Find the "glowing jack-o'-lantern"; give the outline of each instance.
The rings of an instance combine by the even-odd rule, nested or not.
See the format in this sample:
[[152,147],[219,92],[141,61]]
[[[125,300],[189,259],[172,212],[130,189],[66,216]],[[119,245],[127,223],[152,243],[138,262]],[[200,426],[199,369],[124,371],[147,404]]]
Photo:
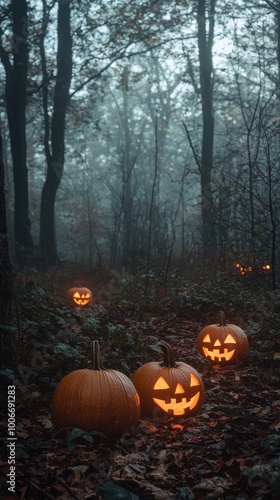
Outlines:
[[204,327],[200,332],[197,338],[196,347],[201,356],[207,359],[214,365],[224,365],[239,364],[249,350],[249,345],[247,337],[243,330],[238,326],[231,324],[226,324],[224,312],[220,311],[220,324],[214,324]]
[[163,362],[149,362],[139,368],[132,377],[132,381],[135,386],[140,397],[141,412],[143,415],[158,416],[162,414],[167,414],[173,416],[187,417],[196,414],[203,404],[205,396],[205,392],[203,382],[201,376],[195,369],[183,362],[175,362],[174,355],[172,348],[166,341],[161,341],[157,344],[163,349],[164,358]]
[[75,305],[84,307],[85,306],[89,305],[92,299],[92,295],[91,291],[87,288],[83,287],[81,288],[77,288],[73,287],[68,290],[67,295],[68,300],[74,304]]

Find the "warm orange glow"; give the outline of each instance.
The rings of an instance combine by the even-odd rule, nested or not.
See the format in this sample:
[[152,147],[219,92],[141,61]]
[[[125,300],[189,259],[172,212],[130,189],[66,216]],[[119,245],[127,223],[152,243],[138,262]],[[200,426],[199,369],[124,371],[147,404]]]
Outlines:
[[[153,401],[162,409],[166,412],[172,410],[174,415],[184,415],[186,409],[192,410],[197,404],[199,400],[200,394],[199,390],[188,402],[186,397],[182,397],[181,401],[177,401],[177,399],[169,396],[165,399],[153,398]],[[159,390],[170,389],[170,387],[163,377],[161,375],[154,385],[154,390]],[[190,373],[190,387],[196,386],[200,386],[200,382],[194,374]],[[186,391],[180,383],[177,383],[175,394],[185,394]]]
[[74,302],[78,305],[86,305],[89,303],[90,299],[90,293],[83,294],[79,295],[81,294],[79,292],[75,292],[73,296],[73,298]]
[[246,335],[240,327],[226,322],[225,312],[221,311],[219,313],[219,323],[207,325],[200,331],[196,341],[196,348],[201,356],[207,359],[211,362],[212,365],[225,365],[240,364],[249,350],[249,343]]
[[224,342],[225,343],[232,343],[236,344],[236,340],[234,338],[231,334],[228,334]]
[[200,384],[200,382],[196,376],[195,378],[195,375],[191,373],[190,376],[190,387],[197,386],[201,385]]
[[168,410],[173,410],[173,415],[183,415],[185,414],[185,410],[189,408],[191,411],[196,406],[199,400],[200,395],[200,391],[198,391],[188,402],[184,396],[184,399],[183,397],[181,402],[177,402],[175,398],[171,398],[170,403],[165,403],[165,401],[157,398],[153,398],[153,401],[162,409],[166,412],[170,411]]
[[90,304],[92,299],[92,294],[90,290],[88,288],[84,287],[71,287],[67,292],[67,297],[70,302],[75,305],[84,307]]
[[185,391],[181,385],[181,384],[178,383],[175,390],[175,394],[181,394],[185,392]]
[[221,354],[219,349],[214,349],[211,351],[207,348],[203,346],[202,348],[206,358],[207,357],[209,356],[212,361],[215,361],[217,358],[217,361],[221,362],[223,360],[229,361],[233,356],[235,352],[235,349],[228,351],[228,348],[225,348],[223,354],[222,352]]
[[268,271],[271,269],[271,265],[269,264],[265,264],[261,266],[254,268],[250,265],[247,267],[242,266],[240,263],[235,264],[235,266],[240,273],[241,275],[245,275],[248,272],[259,271],[261,270]]
[[160,389],[158,390],[166,389],[170,388],[170,387],[161,375],[158,380],[156,382],[154,386],[154,389]]
[[[232,358],[235,352],[235,348],[229,351],[228,348],[224,348],[223,352],[219,352],[222,345],[221,341],[218,338],[214,343],[214,349],[210,350],[209,348],[202,346],[203,351],[206,357],[210,357],[212,361],[218,360],[220,362],[223,360],[228,361]],[[224,342],[226,344],[236,344],[236,340],[234,338],[231,334],[228,334]],[[206,334],[203,340],[204,343],[209,343],[210,342],[210,338],[209,334]]]
[[206,334],[203,340],[203,342],[209,342],[210,343],[211,342],[210,337],[210,335],[208,334]]
[[243,275],[247,272],[251,272],[253,271],[253,267],[251,266],[245,267],[240,264],[240,263],[237,263],[236,265],[235,263],[235,267],[241,272],[239,273]]

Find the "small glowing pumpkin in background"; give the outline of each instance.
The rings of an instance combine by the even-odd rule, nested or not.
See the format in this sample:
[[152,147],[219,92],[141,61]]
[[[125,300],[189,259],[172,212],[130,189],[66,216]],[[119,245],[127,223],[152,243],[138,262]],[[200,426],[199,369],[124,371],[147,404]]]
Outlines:
[[74,427],[89,431],[99,431],[110,437],[117,437],[137,424],[140,416],[140,401],[136,390],[130,379],[121,372],[111,369],[103,369],[98,340],[92,342],[92,369],[81,369],[70,373],[61,380],[55,390],[52,401],[52,420],[55,426],[60,428],[69,427]]
[[220,324],[212,324],[205,327],[200,331],[196,341],[196,347],[201,356],[207,359],[214,365],[226,365],[239,364],[249,350],[249,345],[247,337],[243,330],[238,326],[231,324],[226,324],[224,311],[220,311]]
[[70,302],[75,305],[84,307],[90,304],[92,299],[92,292],[87,288],[83,287],[77,288],[79,287],[71,287],[67,292],[67,297]]
[[183,362],[175,362],[174,355],[172,348],[166,341],[161,341],[157,343],[163,349],[164,358],[163,362],[150,362],[145,364],[136,370],[132,377],[132,381],[135,386],[140,398],[141,414],[156,417],[167,414],[171,416],[187,417],[196,414],[203,404],[205,397],[205,391],[202,379],[198,372],[195,369]]

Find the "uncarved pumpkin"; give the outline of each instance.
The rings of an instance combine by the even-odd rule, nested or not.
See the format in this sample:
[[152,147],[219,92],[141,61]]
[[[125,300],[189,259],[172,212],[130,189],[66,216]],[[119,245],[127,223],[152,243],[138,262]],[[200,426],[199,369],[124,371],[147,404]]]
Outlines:
[[163,415],[168,415],[182,417],[187,417],[196,414],[203,404],[205,396],[205,392],[203,382],[201,376],[195,369],[183,362],[175,362],[174,355],[172,348],[166,341],[161,341],[157,344],[162,348],[164,357],[163,362],[150,362],[145,364],[138,369],[132,377],[132,381],[136,388],[140,398],[141,414],[156,417]]
[[78,306],[84,307],[90,304],[92,299],[92,293],[88,288],[84,287],[71,287],[67,292],[67,297],[68,299],[73,305]]
[[52,402],[52,418],[54,425],[60,428],[69,427],[74,427],[82,429],[86,431],[98,431],[103,433],[108,436],[117,437],[137,424],[140,416],[140,403],[138,394],[133,384],[127,376],[120,372],[112,369],[103,369],[102,366],[100,350],[98,341],[92,341],[92,365],[91,369],[83,369],[77,370],[67,375],[60,381],[55,390]]
[[233,324],[227,324],[225,321],[225,315],[223,311],[220,311],[220,323],[208,325],[201,330],[196,341],[196,347],[201,356],[207,359],[214,365],[226,365],[239,364],[249,350],[249,345],[247,337],[243,330],[239,327]]

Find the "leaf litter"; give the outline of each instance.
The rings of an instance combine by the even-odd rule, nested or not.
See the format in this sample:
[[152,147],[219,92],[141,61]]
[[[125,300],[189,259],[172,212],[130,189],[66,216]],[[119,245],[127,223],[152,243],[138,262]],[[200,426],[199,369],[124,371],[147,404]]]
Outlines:
[[[174,300],[165,296],[154,301],[152,310],[143,312],[143,308],[130,305],[126,297],[117,304],[95,305],[84,311],[72,309],[57,295],[54,301],[37,285],[44,300],[43,308],[30,308],[30,294],[38,294],[35,283],[33,291],[17,283],[21,298],[18,369],[1,369],[1,379],[15,385],[17,397],[16,495],[9,494],[6,481],[10,466],[7,459],[7,449],[1,446],[1,459],[0,488],[2,500],[17,499],[129,499],[165,500],[176,499],[277,500],[280,496],[280,424],[279,323],[277,310],[263,322],[261,329],[251,328],[248,320],[250,351],[244,363],[236,367],[213,367],[198,355],[194,347],[197,334],[203,326],[213,321],[217,308],[207,310],[203,319],[194,298],[182,293],[191,304],[185,314],[177,294]],[[72,370],[89,366],[88,351],[89,342],[97,337],[101,343],[105,366],[124,371],[129,376],[142,364],[152,360],[161,360],[161,354],[155,343],[162,338],[172,344],[176,359],[190,364],[202,374],[206,391],[206,401],[197,415],[186,419],[170,417],[158,419],[141,418],[137,426],[114,441],[97,432],[87,433],[80,429],[56,429],[51,422],[51,400],[54,389],[61,378]],[[7,436],[6,408],[2,403],[0,417],[0,438],[3,445]],[[239,296],[235,303],[231,297],[231,316],[238,315]],[[197,293],[199,303],[202,291],[196,287],[190,287],[191,293]],[[246,318],[245,308],[241,314]]]

